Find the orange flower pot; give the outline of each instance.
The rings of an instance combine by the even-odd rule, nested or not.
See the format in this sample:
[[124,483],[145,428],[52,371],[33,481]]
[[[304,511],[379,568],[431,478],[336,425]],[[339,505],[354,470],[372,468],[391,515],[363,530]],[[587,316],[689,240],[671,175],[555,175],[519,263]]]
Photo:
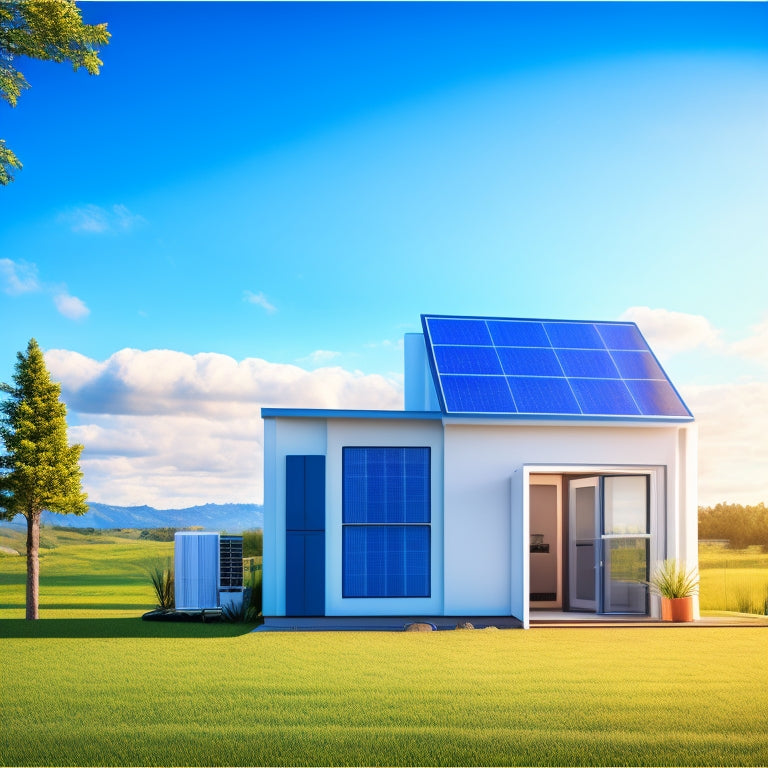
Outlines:
[[681,598],[662,598],[661,602],[662,612],[662,620],[672,622],[694,622],[693,597],[683,597]]

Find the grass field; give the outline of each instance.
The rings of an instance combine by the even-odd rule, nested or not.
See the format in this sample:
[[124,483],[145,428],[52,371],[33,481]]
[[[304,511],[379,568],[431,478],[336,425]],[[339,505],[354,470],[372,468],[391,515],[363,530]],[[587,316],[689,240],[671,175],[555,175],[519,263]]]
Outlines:
[[[152,563],[169,561],[173,554],[173,543],[141,540],[135,530],[118,536],[111,533],[82,533],[78,531],[45,527],[41,532],[40,565],[40,617],[60,615],[62,611],[76,610],[79,617],[95,616],[106,617],[136,616],[154,607],[154,594],[148,574]],[[0,527],[0,546],[20,552],[21,556],[0,555],[0,617],[24,617],[26,572],[25,545],[25,532],[5,527]]]
[[731,550],[720,544],[699,544],[700,591],[700,604],[702,610],[727,611],[768,615],[768,552],[763,552],[760,547],[755,546],[742,550]]
[[146,623],[137,617],[154,602],[144,566],[168,554],[169,544],[117,540],[104,547],[86,544],[82,534],[51,532],[58,539],[43,558],[41,622],[23,621],[23,557],[0,557],[2,664],[0,675],[3,723],[0,765],[768,765],[768,628],[537,629],[425,633],[250,633],[251,625]]

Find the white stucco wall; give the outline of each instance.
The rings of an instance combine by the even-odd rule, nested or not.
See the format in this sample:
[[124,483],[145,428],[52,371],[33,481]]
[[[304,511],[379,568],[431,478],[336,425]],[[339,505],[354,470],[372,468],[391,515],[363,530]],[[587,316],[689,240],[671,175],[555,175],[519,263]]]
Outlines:
[[264,433],[264,531],[263,554],[263,615],[268,616],[285,615],[286,510],[285,497],[285,456],[290,455],[326,455],[326,422],[320,419],[282,419],[266,418]]
[[[520,594],[525,595],[525,555],[527,539],[523,509],[527,498],[526,485],[520,472],[527,465],[557,467],[557,471],[600,472],[632,467],[659,468],[655,473],[662,487],[651,491],[662,495],[656,500],[657,511],[667,526],[654,524],[652,556],[677,556],[691,560],[696,549],[695,522],[695,472],[694,440],[688,431],[691,427],[630,425],[564,426],[453,423],[446,423],[444,441],[445,483],[444,495],[445,565],[444,608],[446,615],[478,614],[493,615],[515,615],[519,617]],[[684,508],[694,524],[681,521],[675,512]],[[519,534],[511,529],[510,520],[514,518]],[[516,542],[521,549],[513,551]]]

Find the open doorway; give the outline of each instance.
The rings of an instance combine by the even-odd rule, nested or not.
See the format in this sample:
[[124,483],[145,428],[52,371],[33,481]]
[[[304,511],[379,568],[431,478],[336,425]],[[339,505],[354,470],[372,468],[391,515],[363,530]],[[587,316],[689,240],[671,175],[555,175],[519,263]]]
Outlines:
[[595,474],[531,474],[529,480],[529,605],[532,610],[550,609],[609,614],[628,614],[645,615],[649,614],[649,597],[646,582],[649,576],[651,548],[651,512],[650,475],[643,472],[617,472]]

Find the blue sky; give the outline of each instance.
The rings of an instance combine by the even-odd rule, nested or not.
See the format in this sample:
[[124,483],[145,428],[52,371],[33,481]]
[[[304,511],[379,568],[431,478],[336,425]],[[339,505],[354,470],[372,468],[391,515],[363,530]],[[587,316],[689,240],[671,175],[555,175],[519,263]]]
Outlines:
[[700,501],[768,501],[768,308],[764,277],[768,243],[768,6],[764,3],[449,3],[93,3],[82,5],[86,21],[108,23],[112,37],[98,78],[51,63],[20,62],[31,85],[14,110],[0,104],[0,133],[25,164],[14,183],[0,191],[0,380],[10,380],[15,352],[36,336],[68,403],[73,438],[84,443],[85,486],[95,501],[172,506],[199,501],[261,501],[261,405],[401,407],[403,332],[418,330],[420,312],[638,321],[699,421],[701,433]]

